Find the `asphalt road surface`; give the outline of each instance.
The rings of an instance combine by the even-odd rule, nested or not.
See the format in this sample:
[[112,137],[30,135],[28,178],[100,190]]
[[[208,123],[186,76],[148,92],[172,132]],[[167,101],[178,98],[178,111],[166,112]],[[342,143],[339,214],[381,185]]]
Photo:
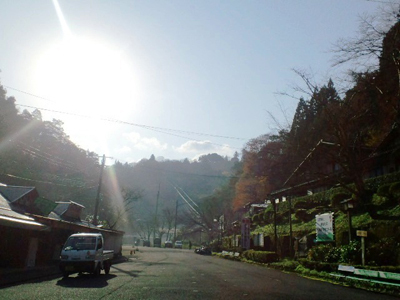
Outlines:
[[61,276],[55,276],[35,281],[27,282],[0,289],[0,299],[146,299],[281,299],[341,299],[361,300],[375,299],[398,299],[393,297],[303,278],[294,274],[289,274],[259,266],[207,256],[202,256],[188,250],[149,248],[140,247],[140,251],[130,257],[128,261],[113,265],[109,275],[102,274],[96,278],[88,274],[78,275],[74,274],[64,280]]

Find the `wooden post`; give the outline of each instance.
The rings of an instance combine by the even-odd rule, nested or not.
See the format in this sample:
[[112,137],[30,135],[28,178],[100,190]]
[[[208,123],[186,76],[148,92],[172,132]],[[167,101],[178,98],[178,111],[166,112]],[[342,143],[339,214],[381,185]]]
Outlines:
[[367,237],[367,231],[363,230],[357,230],[356,235],[357,233],[357,236],[361,237],[361,241],[362,255],[362,266],[365,266],[365,237]]

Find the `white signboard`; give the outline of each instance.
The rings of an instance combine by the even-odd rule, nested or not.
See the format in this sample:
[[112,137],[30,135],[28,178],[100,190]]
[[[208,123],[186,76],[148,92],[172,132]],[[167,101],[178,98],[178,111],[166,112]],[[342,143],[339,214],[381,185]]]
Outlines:
[[334,241],[334,224],[333,220],[334,218],[333,213],[326,213],[324,214],[316,215],[316,241],[319,242],[330,242]]

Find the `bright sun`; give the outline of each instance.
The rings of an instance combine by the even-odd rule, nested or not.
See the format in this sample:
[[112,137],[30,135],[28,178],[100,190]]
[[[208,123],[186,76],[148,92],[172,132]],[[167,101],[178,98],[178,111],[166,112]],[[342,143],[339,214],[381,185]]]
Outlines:
[[36,70],[35,80],[39,90],[45,92],[45,97],[57,102],[57,106],[66,111],[79,114],[107,118],[120,118],[126,113],[133,100],[137,79],[133,78],[128,60],[121,51],[106,44],[92,39],[68,36],[61,42],[55,45],[45,52],[39,60]]

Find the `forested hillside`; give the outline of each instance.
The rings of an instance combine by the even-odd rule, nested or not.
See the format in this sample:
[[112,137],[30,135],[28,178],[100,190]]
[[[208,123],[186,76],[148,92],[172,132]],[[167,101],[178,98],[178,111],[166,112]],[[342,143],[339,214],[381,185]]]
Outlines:
[[[6,90],[0,85],[0,182],[9,185],[35,186],[41,197],[54,201],[74,201],[85,206],[84,217],[91,221],[93,215],[101,168],[101,157],[97,154],[80,148],[71,141],[64,131],[62,120],[43,121],[39,109],[32,112],[18,110],[15,97],[7,97]],[[100,197],[99,219],[105,226],[129,230],[125,226],[135,219],[151,220],[154,216],[157,204],[158,214],[163,215],[163,211],[175,212],[175,203],[180,197],[176,189],[190,196],[193,201],[200,202],[202,198],[213,193],[217,187],[227,182],[232,167],[238,158],[224,158],[216,154],[203,155],[196,161],[183,160],[179,161],[156,161],[154,156],[136,163],[124,164],[117,162],[113,165],[104,167]],[[182,206],[183,211],[188,208]]]
[[[250,141],[243,151],[242,159],[243,167],[236,189],[235,206],[239,207],[251,199],[263,201],[270,192],[285,186],[286,182],[322,139],[325,143],[323,159],[314,158],[314,167],[307,170],[306,174],[289,184],[298,184],[323,173],[321,163],[335,165],[343,171],[336,177],[337,183],[353,182],[355,185],[352,191],[358,199],[364,198],[365,188],[363,179],[368,172],[375,167],[365,161],[399,122],[400,60],[399,54],[400,42],[399,36],[400,23],[396,22],[388,32],[380,32],[380,38],[368,39],[368,35],[358,37],[353,41],[342,45],[342,58],[351,52],[353,59],[369,55],[372,61],[378,57],[378,64],[374,69],[372,65],[362,72],[351,71],[353,86],[341,94],[336,90],[334,82],[330,80],[324,84],[317,84],[303,72],[297,72],[304,81],[307,93],[300,99],[290,128],[273,135],[266,135]],[[375,24],[364,24],[366,32],[376,30]]]

